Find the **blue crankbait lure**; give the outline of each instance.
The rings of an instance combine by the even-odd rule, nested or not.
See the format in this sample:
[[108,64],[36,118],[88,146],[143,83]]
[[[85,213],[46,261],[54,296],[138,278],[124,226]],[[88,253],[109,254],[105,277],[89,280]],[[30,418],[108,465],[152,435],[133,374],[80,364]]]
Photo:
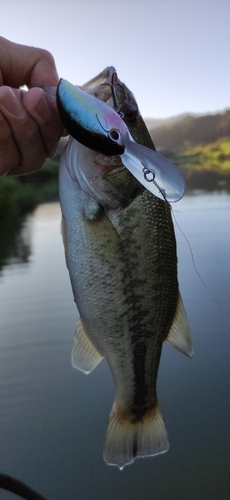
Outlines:
[[85,146],[98,152],[106,156],[120,155],[123,164],[141,184],[153,194],[158,197],[168,202],[177,202],[183,197],[185,189],[185,182],[183,176],[174,164],[169,160],[157,152],[134,141],[125,123],[116,111],[104,102],[89,94],[65,80],[61,78],[57,90],[57,104],[59,113],[63,123],[68,132],[79,142]]

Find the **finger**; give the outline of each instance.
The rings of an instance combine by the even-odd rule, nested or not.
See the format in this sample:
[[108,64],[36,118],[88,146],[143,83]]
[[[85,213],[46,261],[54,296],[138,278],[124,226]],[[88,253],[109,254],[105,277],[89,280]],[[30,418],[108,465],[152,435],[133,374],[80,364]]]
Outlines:
[[37,88],[33,88],[27,92],[22,95],[22,100],[26,110],[36,122],[39,128],[45,151],[47,157],[51,157],[54,153],[56,149],[59,140],[64,130],[63,126],[58,114],[56,104],[53,100],[48,98],[46,94],[43,90]]
[[10,126],[5,118],[1,112],[0,114],[0,177],[4,176],[10,171],[12,167],[14,167],[18,165],[20,161],[20,154],[18,148],[15,143]]
[[46,50],[14,43],[0,36],[0,59],[1,63],[0,68],[0,85],[8,85],[15,88],[19,87],[25,84],[30,87],[45,85],[57,85],[59,80],[53,56]]
[[18,175],[40,169],[46,158],[46,154],[38,126],[36,122],[27,112],[22,102],[20,95],[20,91],[13,90],[8,87],[0,87],[0,110],[10,127],[14,142],[20,154],[20,159],[18,165],[12,164],[11,174]]

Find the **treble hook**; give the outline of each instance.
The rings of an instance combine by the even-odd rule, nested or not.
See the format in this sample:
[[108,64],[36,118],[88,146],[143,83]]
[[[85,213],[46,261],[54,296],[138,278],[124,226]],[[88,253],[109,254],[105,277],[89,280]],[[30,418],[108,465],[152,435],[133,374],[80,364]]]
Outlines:
[[114,80],[113,82],[115,75],[117,78],[117,74],[115,71],[112,76],[112,84],[110,85],[112,93],[112,95],[114,103],[114,108],[116,112],[120,115],[121,115],[120,108],[120,106],[118,104],[115,88],[116,83],[114,83]]
[[112,82],[111,84],[107,82],[102,83],[101,85],[107,85],[111,88],[112,96],[114,104],[114,109],[121,118],[123,119],[124,115],[121,111],[121,106],[119,106],[116,93],[115,86],[118,85],[122,88],[125,93],[127,99],[127,92],[123,85],[119,82],[114,82],[114,78],[117,78],[117,72],[114,71],[112,75]]

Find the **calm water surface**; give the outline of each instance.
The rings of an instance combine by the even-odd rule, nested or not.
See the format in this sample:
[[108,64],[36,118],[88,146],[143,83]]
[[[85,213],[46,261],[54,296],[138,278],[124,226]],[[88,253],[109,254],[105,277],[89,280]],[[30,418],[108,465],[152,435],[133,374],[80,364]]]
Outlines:
[[[180,203],[174,205],[176,219],[191,244],[196,265],[204,281],[224,311],[223,312],[206,290],[195,272],[189,248],[180,231],[176,228],[178,250],[180,287],[189,319],[195,351],[194,359],[187,358],[168,345],[164,346],[158,381],[158,394],[170,441],[169,453],[154,458],[140,459],[120,472],[116,467],[107,466],[102,459],[102,450],[108,416],[113,402],[113,383],[105,360],[88,377],[71,367],[70,356],[77,314],[64,261],[64,256],[60,234],[60,210],[58,204],[42,205],[27,219],[22,238],[30,254],[28,262],[20,263],[11,258],[11,263],[3,268],[0,277],[0,471],[14,476],[26,482],[50,500],[175,500],[221,500],[230,498],[230,400],[229,393],[230,369],[230,195],[214,193],[210,195],[199,194],[185,197]],[[11,499],[12,494],[0,492],[0,499]]]

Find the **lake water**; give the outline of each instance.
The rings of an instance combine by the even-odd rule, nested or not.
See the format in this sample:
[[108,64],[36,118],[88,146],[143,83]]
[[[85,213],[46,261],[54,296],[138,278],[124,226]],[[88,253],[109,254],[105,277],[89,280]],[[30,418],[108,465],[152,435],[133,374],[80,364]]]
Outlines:
[[[9,474],[27,483],[50,500],[226,500],[230,498],[230,398],[229,394],[230,370],[230,196],[224,193],[196,194],[188,196],[173,206],[177,221],[190,243],[199,273],[221,308],[209,294],[195,272],[189,248],[181,232],[176,228],[178,251],[180,288],[189,319],[195,352],[194,358],[189,359],[168,345],[164,346],[158,380],[158,394],[170,442],[169,452],[156,457],[137,460],[121,472],[117,467],[106,466],[102,457],[102,448],[108,417],[113,401],[113,382],[105,360],[88,376],[73,369],[70,362],[70,357],[77,313],[65,264],[60,232],[60,211],[58,203],[42,205],[27,219],[21,238],[28,257],[21,261],[13,259],[2,270],[0,278],[0,472]],[[9,500],[13,495],[1,491],[0,498]]]

